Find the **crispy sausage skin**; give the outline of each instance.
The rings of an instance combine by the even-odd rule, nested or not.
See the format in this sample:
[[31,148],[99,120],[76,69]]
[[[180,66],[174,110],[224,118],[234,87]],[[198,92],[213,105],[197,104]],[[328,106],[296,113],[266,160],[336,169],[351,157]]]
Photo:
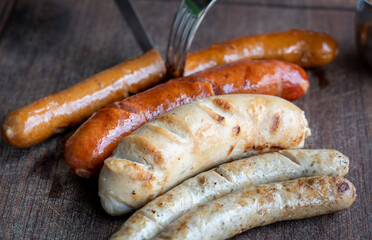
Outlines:
[[342,177],[326,177],[316,177],[304,178],[283,182],[267,184],[254,187],[249,187],[210,202],[194,210],[190,211],[165,228],[157,237],[153,238],[157,240],[196,239],[208,239],[215,240],[228,238],[253,228],[270,224],[275,222],[282,221],[300,219],[326,214],[346,209],[352,205],[356,197],[356,190],[352,183]]
[[262,154],[224,164],[189,179],[148,203],[142,208],[136,211],[111,238],[117,240],[139,240],[152,239],[167,226],[183,215],[201,205],[247,187],[275,182],[286,181],[302,177],[319,176],[343,176],[348,172],[349,160],[346,156],[335,150],[323,149],[311,150],[307,149],[301,150],[296,149]]
[[293,64],[275,60],[263,60],[261,61],[244,61],[218,67],[186,77],[172,80],[124,100],[112,104],[100,110],[84,123],[65,144],[64,156],[73,173],[83,177],[88,177],[92,174],[97,174],[101,168],[104,160],[109,157],[121,139],[155,117],[174,108],[194,100],[215,95],[245,93],[269,94],[282,97],[289,100],[295,100],[305,94],[309,86],[308,77],[302,68]]
[[[10,144],[18,148],[30,147],[48,138],[53,134],[62,132],[67,126],[74,126],[90,116],[93,112],[114,101],[123,99],[130,93],[137,93],[158,83],[162,80],[165,72],[165,67],[157,51],[153,50],[136,59],[127,61],[94,76],[76,85],[58,93],[53,94],[10,113],[6,118],[2,127],[2,136]],[[305,67],[324,65],[332,60],[338,52],[337,44],[332,37],[325,34],[308,31],[296,30],[291,30],[284,32],[258,35],[241,38],[224,43],[215,44],[208,48],[189,55],[185,67],[185,75],[187,75],[219,65],[249,59],[279,59],[298,64]]]
[[135,59],[125,61],[109,69],[91,77],[80,83],[58,93],[50,95],[8,114],[2,125],[2,136],[10,145],[21,148],[29,147],[38,143],[48,138],[54,134],[62,132],[66,127],[76,125],[89,117],[93,113],[104,106],[115,101],[120,100],[126,97],[131,93],[137,93],[146,89],[162,81],[165,74],[165,65],[159,53],[155,50],[152,50]]
[[195,72],[201,71],[214,66],[243,60],[264,59],[278,59],[294,63],[304,67],[311,67],[325,65],[334,59],[338,52],[338,47],[336,41],[330,36],[326,34],[311,31],[297,30],[288,30],[290,31],[249,36],[221,43],[213,44],[208,48],[188,55],[185,67],[185,76],[189,75]]

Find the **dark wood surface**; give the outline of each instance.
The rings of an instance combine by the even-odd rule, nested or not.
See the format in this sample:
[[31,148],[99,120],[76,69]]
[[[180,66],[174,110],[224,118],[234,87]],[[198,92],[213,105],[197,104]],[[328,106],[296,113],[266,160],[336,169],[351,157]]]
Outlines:
[[2,32],[2,31],[4,28],[7,22],[7,21],[13,10],[16,0],[4,0],[0,2],[0,37]]
[[[311,83],[310,91],[295,104],[305,110],[313,134],[306,143],[306,148],[335,148],[350,157],[350,171],[347,177],[357,188],[358,198],[349,210],[304,220],[284,222],[253,229],[234,238],[241,239],[372,239],[371,183],[372,129],[372,70],[358,58],[354,37],[354,8],[356,1],[347,0],[315,1],[288,0],[284,1],[272,0],[261,1],[249,0],[224,1],[217,3],[206,17],[195,38],[192,49],[196,50],[216,42],[245,35],[297,28],[328,32],[339,42],[340,54],[329,66],[307,70]],[[140,55],[141,51],[115,5],[112,1],[88,0],[18,0],[0,39],[0,121],[4,120],[7,113],[44,96],[59,91],[119,62]],[[129,216],[111,217],[102,210],[97,193],[97,178],[82,179],[71,174],[68,167],[63,163],[62,149],[64,143],[75,129],[71,129],[36,146],[26,149],[15,149],[0,139],[0,239],[107,239]],[[170,0],[136,0],[135,5],[158,49],[164,56],[169,27],[179,2]]]

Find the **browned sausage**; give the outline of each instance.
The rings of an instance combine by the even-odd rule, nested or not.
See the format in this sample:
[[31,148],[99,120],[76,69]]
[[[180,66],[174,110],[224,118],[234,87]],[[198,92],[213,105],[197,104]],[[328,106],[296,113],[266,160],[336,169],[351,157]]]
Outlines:
[[301,67],[293,64],[275,60],[264,60],[260,61],[245,61],[218,67],[186,77],[173,80],[131,97],[102,109],[96,113],[82,125],[66,143],[64,153],[65,159],[73,172],[83,177],[88,177],[99,172],[105,159],[110,155],[121,139],[155,117],[169,110],[193,100],[215,95],[241,93],[256,93],[280,96],[289,100],[295,100],[305,94],[309,86],[307,75]]
[[338,47],[336,41],[330,36],[326,34],[309,31],[299,30],[291,30],[283,32],[249,36],[222,43],[213,44],[209,48],[190,54],[187,58],[185,69],[185,76],[215,66],[242,60],[263,59],[278,59],[294,63],[304,67],[311,67],[325,65],[334,59],[338,52]]
[[29,147],[38,143],[48,138],[54,134],[62,132],[65,127],[76,125],[89,117],[93,113],[104,106],[115,101],[120,100],[132,93],[137,93],[146,89],[160,82],[163,78],[165,74],[165,66],[159,53],[154,49],[137,58],[129,61],[125,61],[84,81],[65,90],[48,96],[10,113],[6,118],[2,126],[2,136],[11,145],[20,148]]
[[[76,125],[88,117],[95,111],[109,103],[124,98],[130,93],[137,93],[161,81],[164,75],[164,65],[157,51],[153,50],[132,61],[124,62],[106,71],[100,73],[70,88],[56,94],[51,95],[17,110],[9,114],[3,123],[2,132],[3,138],[10,144],[17,147],[28,147],[38,143],[48,138],[52,135],[63,131],[65,127]],[[291,30],[285,32],[251,36],[213,45],[209,48],[189,55],[185,67],[185,75],[189,75],[194,72],[210,68],[217,65],[249,59],[280,59],[306,66],[317,66],[325,64],[332,60],[338,52],[337,43],[328,35],[309,31]]]

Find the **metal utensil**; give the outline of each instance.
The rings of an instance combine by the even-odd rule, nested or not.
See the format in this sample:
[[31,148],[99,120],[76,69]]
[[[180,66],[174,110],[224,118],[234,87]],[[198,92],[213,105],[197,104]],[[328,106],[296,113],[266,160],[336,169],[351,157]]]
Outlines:
[[131,0],[115,0],[116,3],[119,8],[120,12],[127,22],[127,23],[135,37],[143,52],[146,52],[152,49],[154,49],[153,44],[153,43],[150,37],[147,33],[143,24],[135,9],[130,1]]
[[179,7],[173,22],[169,36],[167,51],[166,56],[166,61],[167,73],[170,78],[178,77],[183,76],[184,68],[188,51],[197,29],[199,26],[205,15],[213,4],[217,1],[215,0],[183,0]]
[[360,53],[370,66],[372,66],[372,2],[368,0],[359,0],[357,5],[356,24],[356,31],[357,43]]

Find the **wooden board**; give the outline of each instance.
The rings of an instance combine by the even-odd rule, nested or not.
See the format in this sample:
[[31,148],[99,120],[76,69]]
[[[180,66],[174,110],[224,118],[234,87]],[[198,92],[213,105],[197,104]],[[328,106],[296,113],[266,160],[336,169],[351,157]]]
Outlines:
[[[335,148],[350,157],[350,171],[347,177],[355,184],[358,194],[357,200],[351,208],[345,211],[304,220],[278,223],[252,230],[235,237],[235,239],[372,239],[371,200],[372,114],[372,71],[358,57],[354,37],[354,1],[327,1],[329,5],[324,5],[324,1],[250,1],[236,0],[229,3],[224,1],[215,5],[202,23],[192,47],[195,51],[212,43],[250,34],[278,31],[293,28],[309,29],[329,33],[339,42],[340,52],[335,61],[324,67],[308,70],[311,83],[310,91],[295,103],[306,112],[313,135],[306,143],[307,148]],[[61,90],[119,62],[139,55],[141,51],[113,1],[85,0],[19,0],[0,39],[0,121],[4,120],[7,113],[44,96]],[[15,149],[0,139],[0,230],[3,239],[106,239],[129,217],[111,217],[102,210],[97,193],[97,178],[82,179],[71,174],[67,166],[63,162],[62,152],[64,143],[75,129],[71,129],[36,146],[26,149]],[[139,0],[134,2],[159,51],[164,55],[170,26],[179,1]]]
[[8,19],[12,12],[15,4],[16,0],[2,0],[4,1],[0,2],[0,37],[2,32],[2,31],[4,28],[8,20]]

